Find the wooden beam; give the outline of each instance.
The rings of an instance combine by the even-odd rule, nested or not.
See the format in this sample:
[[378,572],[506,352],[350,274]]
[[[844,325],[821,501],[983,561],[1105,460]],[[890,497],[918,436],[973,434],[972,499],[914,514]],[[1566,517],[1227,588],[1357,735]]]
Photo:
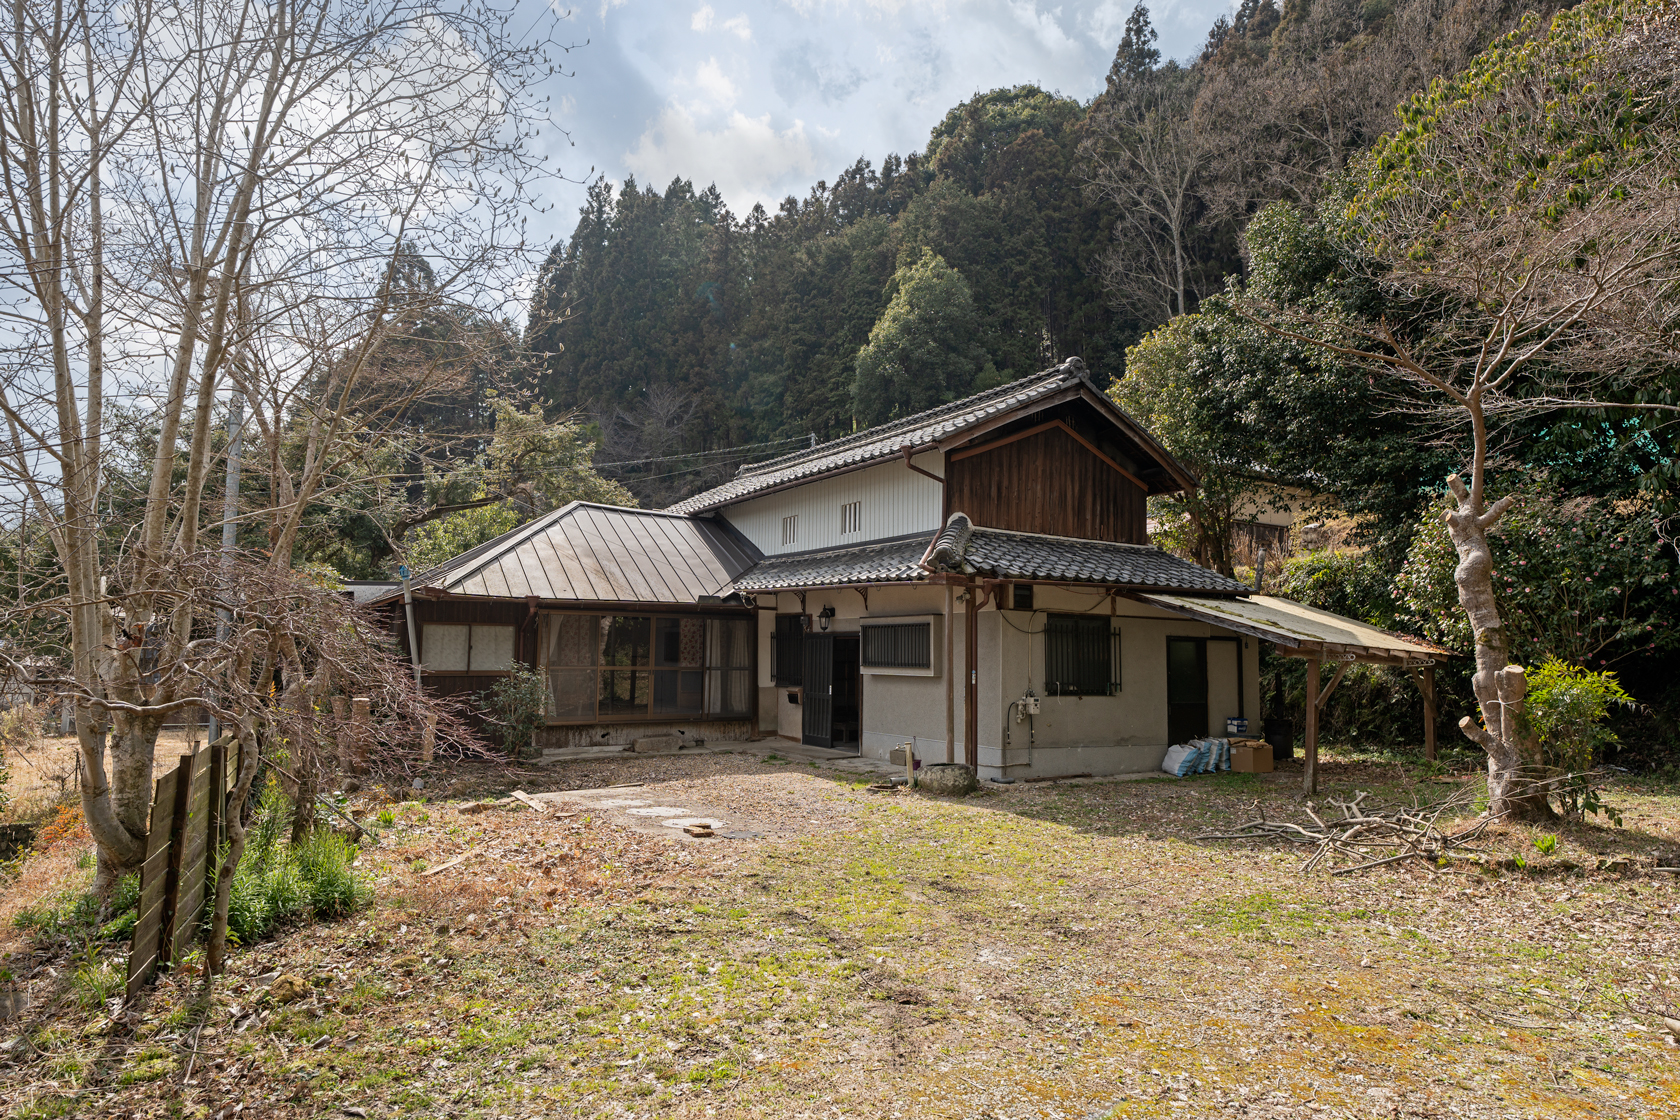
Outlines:
[[1308,795],[1315,795],[1317,791],[1317,740],[1318,730],[1320,661],[1309,658],[1307,665],[1303,792]]
[[1322,709],[1333,691],[1343,677],[1350,662],[1344,661],[1339,663],[1330,681],[1319,694],[1317,701],[1318,707]]

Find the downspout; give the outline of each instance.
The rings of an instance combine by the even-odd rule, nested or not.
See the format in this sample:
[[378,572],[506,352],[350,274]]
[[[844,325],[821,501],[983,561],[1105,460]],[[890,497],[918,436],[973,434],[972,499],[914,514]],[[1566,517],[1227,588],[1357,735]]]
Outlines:
[[966,669],[965,690],[965,764],[977,772],[978,764],[978,704],[977,681],[978,658],[977,653],[978,617],[980,588],[978,582],[969,582],[966,609],[965,656]]
[[950,764],[955,762],[954,715],[954,697],[955,677],[954,654],[954,585],[947,583],[945,589],[945,676],[946,680],[945,697],[945,763]]
[[410,573],[406,565],[400,565],[398,573],[402,583],[409,646],[415,681],[418,690],[422,687],[421,676],[421,657],[418,636],[415,625],[412,596],[409,578]]

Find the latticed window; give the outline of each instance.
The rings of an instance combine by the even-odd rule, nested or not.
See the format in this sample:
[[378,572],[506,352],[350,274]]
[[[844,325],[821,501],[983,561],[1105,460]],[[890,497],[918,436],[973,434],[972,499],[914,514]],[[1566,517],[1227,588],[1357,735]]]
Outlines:
[[773,637],[773,652],[774,684],[785,687],[799,687],[802,683],[803,638],[805,630],[805,619],[801,614],[776,615]]
[[861,529],[861,501],[854,501],[841,505],[840,510],[840,531],[842,535],[859,533]]
[[1119,632],[1111,629],[1110,618],[1103,616],[1071,615],[1049,615],[1044,632],[1045,654],[1045,691],[1052,695],[1111,695],[1120,691],[1119,658]]
[[923,621],[907,623],[866,623],[861,626],[861,664],[866,668],[926,669],[931,667],[931,623]]
[[797,542],[797,514],[782,517],[782,544],[786,546]]

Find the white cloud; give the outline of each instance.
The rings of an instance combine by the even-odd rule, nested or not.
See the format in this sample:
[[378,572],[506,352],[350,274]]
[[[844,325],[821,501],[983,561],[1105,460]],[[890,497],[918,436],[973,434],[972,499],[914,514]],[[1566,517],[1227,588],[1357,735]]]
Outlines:
[[691,29],[697,31],[707,31],[712,25],[715,13],[713,8],[709,5],[702,5],[694,14],[691,20]]
[[796,120],[789,129],[776,130],[769,115],[752,119],[735,110],[723,127],[711,131],[701,126],[687,110],[674,102],[666,107],[623,158],[625,163],[643,182],[660,188],[677,175],[692,180],[698,189],[714,182],[727,201],[741,212],[757,201],[772,207],[789,189],[788,178],[811,179],[819,170],[803,121]]
[[739,95],[738,87],[724,73],[714,57],[699,65],[691,84],[696,88],[705,99],[715,105],[726,108],[734,105]]
[[727,20],[722,25],[723,29],[730,32],[744,41],[751,41],[753,36],[749,18],[743,13]]

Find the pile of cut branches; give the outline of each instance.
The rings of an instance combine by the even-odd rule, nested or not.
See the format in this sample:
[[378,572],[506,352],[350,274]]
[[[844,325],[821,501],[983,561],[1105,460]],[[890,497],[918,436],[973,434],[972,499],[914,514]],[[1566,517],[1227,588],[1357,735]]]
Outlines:
[[1415,858],[1434,867],[1454,856],[1472,858],[1484,851],[1475,843],[1498,816],[1486,815],[1455,832],[1441,826],[1441,820],[1455,821],[1473,806],[1482,790],[1468,785],[1436,803],[1370,807],[1365,804],[1369,792],[1359,790],[1351,800],[1327,798],[1331,810],[1321,816],[1311,801],[1304,806],[1311,824],[1267,820],[1257,801],[1258,819],[1247,821],[1232,831],[1200,834],[1196,839],[1250,839],[1280,841],[1310,846],[1312,851],[1299,870],[1304,873],[1348,857],[1358,862],[1332,869],[1332,874],[1345,874]]

